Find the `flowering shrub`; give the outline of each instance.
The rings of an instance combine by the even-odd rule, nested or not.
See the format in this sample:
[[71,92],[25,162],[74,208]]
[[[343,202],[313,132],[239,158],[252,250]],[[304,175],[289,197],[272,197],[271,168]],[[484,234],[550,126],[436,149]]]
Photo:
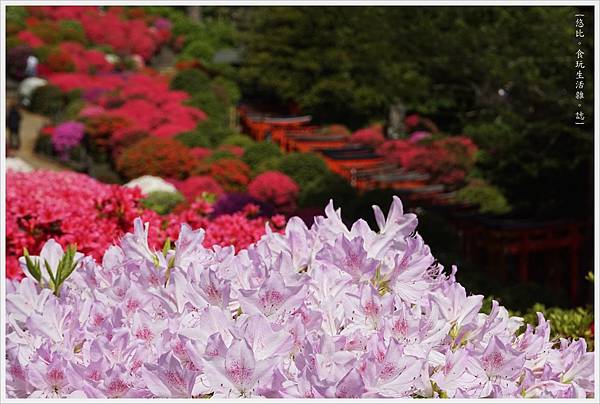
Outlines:
[[[416,230],[416,216],[403,213],[399,199],[395,199],[386,220],[378,206],[374,208],[380,231],[374,232],[360,222],[348,229],[331,203],[309,230],[298,218],[289,221],[284,234],[269,233],[248,249],[235,254],[232,247],[205,249],[201,245],[206,233],[183,225],[174,245],[168,243],[158,252],[147,241],[149,229],[137,218],[133,232],[124,236],[119,245],[108,248],[100,262],[63,249],[50,240],[39,255],[20,260],[28,279],[7,284],[7,394],[11,397],[195,397],[236,398],[240,397],[395,398],[447,397],[451,398],[592,397],[594,390],[594,353],[586,351],[585,339],[550,341],[550,324],[538,313],[537,326],[528,326],[523,334],[516,333],[523,322],[494,301],[490,314],[480,313],[483,296],[469,295],[455,279],[456,269],[446,275]],[[61,290],[46,288],[50,280],[39,264],[46,259],[51,272],[63,273],[66,262],[76,270],[67,278],[61,277]]]
[[75,64],[73,59],[70,54],[64,51],[58,49],[51,52],[47,57],[45,61],[44,66],[49,70],[53,72],[70,72],[75,71]]
[[440,138],[424,137],[417,141],[413,139],[391,140],[385,142],[378,148],[378,152],[385,156],[388,161],[398,163],[407,169],[426,173],[432,176],[432,181],[453,186],[463,183],[467,174],[475,166],[477,147],[467,136],[453,136]]
[[173,177],[178,179],[182,179],[189,176],[196,164],[188,148],[173,139],[149,137],[141,140],[123,150],[116,160],[116,169],[126,178],[131,179],[139,177],[143,175],[151,175],[165,177]]
[[[130,230],[133,218],[140,215],[154,225],[149,235],[152,248],[160,248],[167,238],[177,239],[181,222],[186,222],[193,226],[206,229],[207,235],[204,241],[204,246],[221,245],[231,245],[238,251],[259,239],[264,233],[267,219],[263,217],[251,217],[242,211],[233,215],[225,214],[214,220],[210,218],[212,207],[204,200],[198,200],[183,210],[163,216],[140,206],[141,194],[139,188],[130,188],[100,183],[85,175],[68,172],[35,171],[28,173],[19,173],[11,170],[7,172],[6,219],[6,257],[7,277],[20,279],[23,275],[16,261],[26,247],[32,255],[39,253],[44,242],[51,237],[63,246],[76,242],[80,251],[99,259],[105,250],[125,232]],[[282,226],[281,218],[275,217],[268,220],[277,223],[276,230]]]
[[34,49],[38,48],[44,45],[44,41],[38,37],[38,36],[31,32],[27,30],[22,30],[24,31],[20,31],[17,35],[17,38],[23,43]]
[[130,223],[140,212],[137,208],[137,201],[141,196],[138,190],[102,184],[84,175],[68,172],[59,173],[42,171],[36,171],[31,173],[7,173],[6,217],[7,277],[19,277],[20,271],[16,266],[16,258],[26,246],[31,253],[38,253],[42,245],[48,238],[53,237],[64,246],[70,243],[77,243],[80,251],[100,259],[103,252],[113,241],[130,228]]
[[[146,60],[150,59],[161,45],[170,40],[170,28],[164,23],[159,23],[159,27],[150,27],[143,18],[124,15],[124,9],[117,7],[111,7],[105,12],[96,7],[90,6],[75,6],[71,7],[49,6],[29,7],[30,12],[37,17],[56,21],[65,20],[77,21],[81,26],[88,40],[96,45],[108,45],[121,55],[129,55],[138,54]],[[47,20],[38,25],[52,26]],[[47,38],[46,42],[55,42],[54,39]],[[61,36],[57,33],[58,39]]]
[[[74,42],[64,42],[59,45],[59,51],[66,54],[69,55],[75,71],[90,73],[109,72],[113,70],[113,65],[108,62],[104,53],[98,50],[86,50],[80,43]],[[62,70],[51,68],[52,72],[65,71],[67,70]]]
[[68,158],[68,152],[74,147],[80,144],[83,138],[85,125],[81,123],[73,121],[67,121],[56,126],[53,132],[51,140],[54,148],[62,158]]
[[174,181],[174,184],[178,191],[181,192],[188,201],[192,202],[205,193],[211,194],[217,196],[223,195],[224,191],[220,184],[213,178],[209,176],[192,176],[182,181]]
[[134,125],[131,129],[137,131],[142,131],[158,137],[171,137],[195,129],[199,122],[206,119],[206,114],[197,108],[182,104],[189,97],[185,92],[169,90],[167,79],[161,76],[151,75],[144,73],[122,74],[103,74],[93,75],[74,72],[76,73],[56,73],[49,76],[49,82],[65,91],[77,89],[82,90],[87,101],[103,108],[106,114],[111,117],[129,121]]
[[357,131],[352,134],[349,140],[351,143],[355,143],[375,148],[382,144],[385,140],[382,130],[377,126],[372,126],[372,127],[361,129]]
[[224,158],[213,162],[210,166],[209,173],[220,184],[221,184],[226,191],[237,191],[245,189],[249,182],[250,167],[240,160],[230,158]]
[[112,137],[118,133],[121,135],[117,135],[118,140],[114,142],[123,147],[119,142],[124,135],[131,133],[132,122],[122,117],[115,117],[105,113],[102,114],[94,114],[85,119],[85,128],[92,147],[95,149],[96,153],[103,153],[108,151],[112,142]]
[[193,147],[189,149],[191,153],[196,159],[201,160],[203,160],[208,158],[213,154],[213,150],[203,147]]
[[408,139],[411,143],[417,143],[425,139],[427,139],[431,137],[431,133],[424,131],[418,131],[411,133]]
[[276,171],[266,171],[253,179],[248,186],[248,193],[253,197],[271,204],[280,212],[288,214],[293,213],[296,207],[296,202],[299,192],[299,187],[295,181],[283,173]]

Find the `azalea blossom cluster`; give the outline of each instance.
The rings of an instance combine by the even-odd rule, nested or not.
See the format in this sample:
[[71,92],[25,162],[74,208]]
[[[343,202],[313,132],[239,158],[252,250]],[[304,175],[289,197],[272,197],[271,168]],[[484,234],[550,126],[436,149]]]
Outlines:
[[131,124],[125,129],[129,132],[142,131],[158,137],[171,137],[183,132],[193,130],[200,121],[206,119],[206,115],[202,110],[182,104],[190,97],[183,91],[170,90],[167,77],[149,72],[97,75],[95,76],[83,73],[57,73],[49,76],[49,82],[64,91],[69,91],[77,89],[82,90],[90,105],[95,105],[103,109],[96,110],[96,115],[103,113],[110,117],[124,119]]
[[[282,234],[269,231],[261,240],[236,254],[232,247],[203,248],[205,233],[183,224],[176,242],[155,251],[147,242],[149,227],[137,218],[133,232],[106,250],[101,260],[62,250],[53,240],[47,242],[39,255],[20,259],[27,278],[20,282],[12,281],[7,284],[7,390],[10,397],[195,397],[272,397],[404,398],[431,397],[469,398],[490,397],[592,397],[594,352],[586,352],[585,339],[550,341],[550,325],[540,313],[537,324],[518,334],[522,321],[494,302],[490,314],[480,313],[483,296],[469,295],[455,279],[456,269],[446,275],[416,230],[417,220],[414,214],[404,214],[400,200],[395,197],[386,219],[379,207],[374,207],[378,230],[374,231],[361,219],[348,228],[341,220],[341,213],[330,204],[310,229],[293,217]],[[55,274],[65,267],[64,261],[76,262],[76,270],[54,292],[45,286],[54,284],[47,274],[32,270],[41,262]]]
[[106,249],[132,228],[133,219],[139,216],[151,223],[150,242],[152,247],[161,246],[169,236],[173,241],[179,236],[180,222],[187,222],[198,228],[204,228],[207,234],[204,240],[207,246],[217,245],[227,245],[239,250],[258,240],[265,232],[265,225],[268,220],[277,231],[285,225],[285,220],[282,216],[255,217],[248,211],[227,214],[211,219],[212,206],[204,200],[198,200],[176,212],[163,216],[142,207],[140,201],[143,196],[139,187],[131,188],[101,183],[85,175],[71,172],[51,172],[47,171],[19,172],[7,170],[6,219],[6,277],[19,279],[24,275],[18,266],[17,260],[26,247],[32,254],[38,254],[46,240],[53,238],[62,246],[77,242],[79,251],[96,259],[100,259]]
[[[134,18],[125,14],[125,9],[121,7],[111,7],[104,11],[98,7],[90,6],[72,6],[68,7],[54,6],[28,7],[29,12],[37,19],[58,21],[67,20],[76,21],[81,24],[87,38],[91,43],[99,45],[108,45],[120,54],[137,54],[148,60],[153,56],[157,49],[169,40],[171,36],[169,23],[162,22],[158,24],[151,25],[147,24],[146,20],[140,17]],[[32,37],[38,41],[43,41],[29,32],[26,39],[32,42]]]
[[452,186],[463,183],[467,175],[476,162],[476,155],[478,148],[468,136],[451,136],[434,139],[427,132],[419,131],[413,133],[409,139],[388,140],[381,144],[377,150],[381,154],[390,162],[398,163],[403,167],[409,170],[427,173],[432,177],[432,181]]

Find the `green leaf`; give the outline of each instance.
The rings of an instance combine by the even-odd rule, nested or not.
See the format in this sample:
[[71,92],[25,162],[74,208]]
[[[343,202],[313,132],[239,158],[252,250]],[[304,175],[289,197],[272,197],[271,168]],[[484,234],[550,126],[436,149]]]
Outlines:
[[44,259],[44,262],[46,270],[49,275],[51,281],[50,288],[54,290],[56,295],[56,288],[55,290],[56,284],[56,279],[55,275],[50,267],[50,266],[47,260]]
[[165,242],[163,247],[162,252],[165,257],[165,259],[168,253],[170,249],[171,251],[171,240],[168,236]]
[[23,252],[26,262],[27,267],[30,273],[38,282],[38,283],[41,282],[41,272],[39,259],[35,264],[31,259],[28,251],[27,248],[24,248]]

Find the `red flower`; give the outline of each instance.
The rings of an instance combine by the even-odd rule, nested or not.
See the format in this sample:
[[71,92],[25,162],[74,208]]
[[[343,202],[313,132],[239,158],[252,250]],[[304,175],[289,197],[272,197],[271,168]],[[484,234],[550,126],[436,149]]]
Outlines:
[[283,213],[290,214],[295,210],[296,202],[299,192],[299,187],[295,181],[283,173],[276,171],[267,171],[254,178],[248,187],[248,193],[252,196],[258,199],[271,204],[279,211]]
[[213,178],[209,176],[193,176],[181,181],[172,181],[178,190],[180,192],[185,196],[188,201],[192,202],[204,192],[218,196],[222,195],[224,191],[220,184]]
[[116,164],[117,170],[129,179],[137,178],[143,175],[149,175],[171,177],[181,179],[186,178],[192,171],[195,167],[196,163],[188,148],[177,141],[166,138],[160,138],[150,137],[141,140],[134,144],[124,149],[117,159]]
[[404,120],[405,127],[408,129],[416,127],[419,124],[420,120],[420,116],[417,114],[413,114],[406,116]]
[[248,185],[249,179],[250,169],[247,164],[246,164],[240,160],[227,158],[225,159],[221,159],[211,164],[209,169],[210,175],[220,183],[226,191],[239,191],[244,189]]
[[382,144],[386,140],[380,128],[374,126],[367,128],[361,129],[357,131],[352,134],[349,140],[352,143],[360,144],[372,147],[376,147]]

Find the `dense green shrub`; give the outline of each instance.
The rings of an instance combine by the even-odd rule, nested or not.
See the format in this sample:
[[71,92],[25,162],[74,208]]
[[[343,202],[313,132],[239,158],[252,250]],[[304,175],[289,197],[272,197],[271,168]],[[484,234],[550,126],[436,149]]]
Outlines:
[[64,110],[61,114],[61,119],[66,121],[71,120],[75,120],[79,116],[79,112],[84,108],[86,104],[85,100],[80,98],[69,101]]
[[170,82],[170,89],[184,91],[194,96],[197,93],[206,92],[210,87],[210,78],[206,74],[199,70],[195,69],[187,69],[177,73]]
[[237,84],[231,80],[225,78],[221,76],[214,79],[211,83],[211,87],[213,92],[218,99],[226,105],[232,106],[238,103],[241,97],[241,92]]
[[276,144],[269,142],[258,142],[260,143],[255,143],[246,148],[244,155],[242,159],[250,166],[254,174],[260,163],[270,158],[274,158],[281,157],[282,154],[279,148]]
[[537,312],[543,313],[546,320],[550,321],[552,338],[566,338],[575,339],[581,337],[586,339],[588,350],[592,351],[594,348],[594,341],[591,327],[594,321],[594,313],[592,307],[579,307],[571,309],[567,309],[556,307],[547,307],[539,303],[537,303],[524,314],[516,312],[514,315],[522,316],[527,324],[537,325]]
[[209,116],[207,120],[203,121],[198,124],[197,129],[200,133],[208,139],[210,146],[215,147],[219,146],[224,139],[230,136],[236,132],[226,124],[214,117],[212,118]]
[[334,173],[328,171],[325,173],[316,177],[311,181],[301,186],[299,198],[298,202],[301,207],[325,207],[331,198],[335,201],[342,201],[343,205],[343,212],[345,216],[353,214],[354,206],[357,196],[356,192],[352,186],[345,179]]
[[225,103],[216,96],[210,88],[193,94],[191,100],[187,102],[192,106],[202,109],[207,114],[209,118],[220,120],[224,124],[228,122],[229,116],[229,109],[230,105]]
[[274,156],[268,157],[259,162],[256,166],[252,168],[253,175],[258,175],[263,173],[267,171],[275,171],[279,170],[280,165],[283,158],[283,155]]
[[175,136],[175,139],[190,148],[199,147],[210,147],[211,145],[210,139],[202,133],[197,129],[193,131],[185,132]]
[[478,205],[480,213],[503,214],[509,212],[511,209],[506,199],[498,189],[481,179],[472,179],[466,186],[456,192],[455,199],[457,202]]
[[205,39],[197,39],[187,43],[181,53],[181,57],[186,58],[194,58],[199,59],[205,61],[210,61],[214,54],[215,50],[212,45],[208,43]]
[[142,206],[148,209],[154,210],[156,212],[162,215],[168,214],[174,210],[176,206],[186,201],[185,198],[181,193],[177,192],[155,191],[156,192],[151,192],[144,198],[140,201]]
[[29,107],[32,112],[47,115],[54,115],[60,112],[64,108],[65,102],[62,91],[58,87],[51,85],[46,85],[38,88],[34,91],[31,97],[31,102]]
[[120,184],[123,182],[121,177],[114,170],[110,164],[106,163],[98,163],[92,162],[88,169],[88,174],[92,177],[104,183],[115,184]]
[[[311,183],[326,175],[329,171],[323,159],[315,153],[291,153],[284,156],[280,164],[280,171],[294,179],[301,189],[301,191]],[[277,148],[278,147],[273,144],[273,147]]]
[[222,140],[221,145],[229,145],[238,146],[244,148],[245,150],[256,143],[253,139],[246,135],[240,134],[235,134],[227,137]]
[[9,23],[16,26],[16,27],[23,28],[25,27],[25,20],[28,15],[28,13],[25,6],[6,6],[6,12],[5,19],[8,27]]

